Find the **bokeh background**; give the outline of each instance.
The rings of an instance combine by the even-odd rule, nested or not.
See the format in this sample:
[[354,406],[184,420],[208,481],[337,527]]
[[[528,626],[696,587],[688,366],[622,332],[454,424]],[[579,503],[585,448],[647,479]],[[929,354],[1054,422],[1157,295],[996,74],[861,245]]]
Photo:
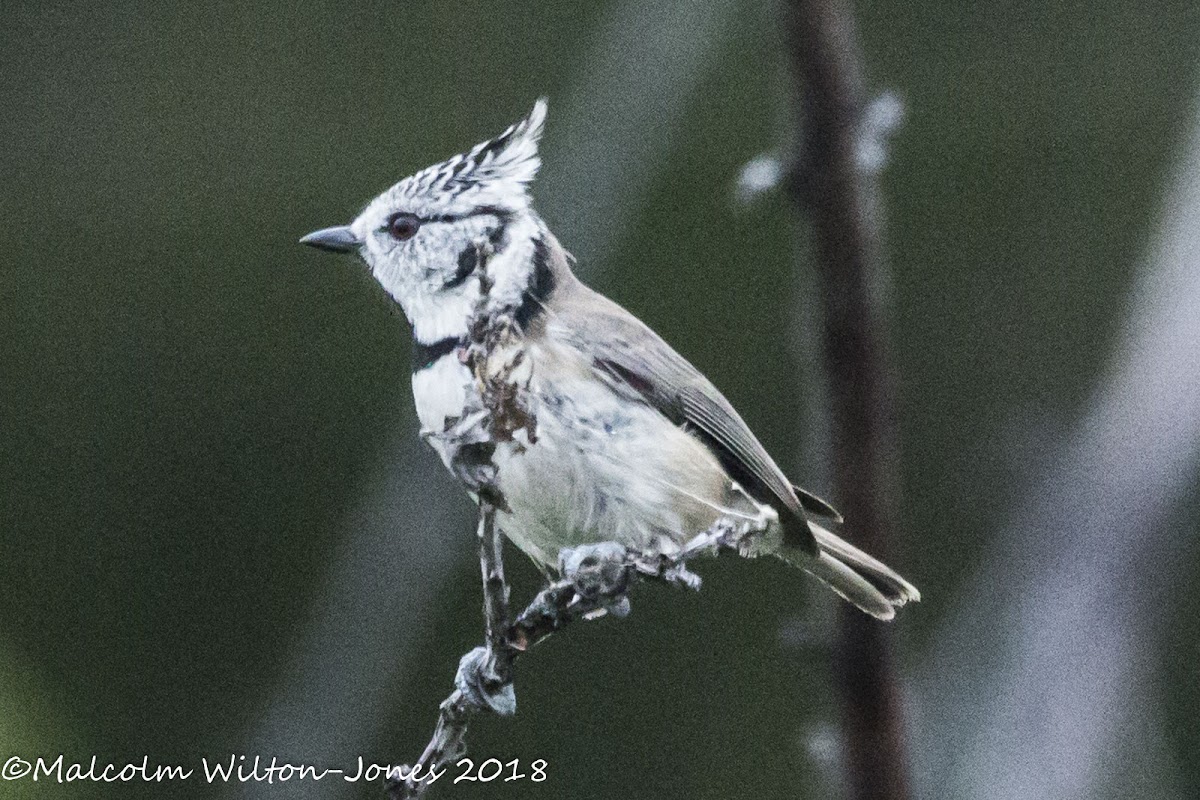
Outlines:
[[[735,186],[743,164],[788,142],[790,112],[775,6],[751,0],[566,3],[292,3],[5,5],[0,40],[0,755],[196,766],[234,753],[330,767],[416,758],[460,655],[482,638],[471,505],[415,435],[406,322],[359,265],[297,247],[300,234],[349,220],[366,200],[402,176],[500,131],[545,93],[552,100],[536,203],[591,282],[645,319],[712,378],[801,484],[827,488],[812,395],[809,244],[779,192],[741,203]],[[904,532],[890,559],[926,596],[893,626],[906,693],[916,795],[923,798],[1200,797],[1200,602],[1196,598],[1200,384],[1197,219],[1200,6],[1190,0],[913,3],[859,2],[856,11],[872,86],[895,91],[907,109],[884,175],[895,353],[900,371]],[[548,761],[549,781],[442,787],[438,797],[618,798],[838,797],[839,749],[828,653],[832,602],[782,564],[705,562],[700,594],[639,587],[631,619],[578,626],[519,663],[516,718],[480,720],[468,739],[475,757]],[[381,797],[378,784],[205,785],[199,776],[173,786],[0,783],[6,797]],[[533,569],[512,553],[518,598],[537,588]]]

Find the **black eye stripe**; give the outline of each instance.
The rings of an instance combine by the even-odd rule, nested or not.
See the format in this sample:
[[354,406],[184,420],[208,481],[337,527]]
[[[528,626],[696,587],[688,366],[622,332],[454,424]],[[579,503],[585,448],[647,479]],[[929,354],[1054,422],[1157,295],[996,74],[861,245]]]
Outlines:
[[[481,206],[464,213],[455,215],[450,214],[434,215],[422,217],[412,215],[420,224],[439,223],[452,223],[478,216],[488,215],[497,217],[503,221],[507,221],[513,216],[511,212],[494,206]],[[385,223],[380,231],[386,231],[389,225]]]

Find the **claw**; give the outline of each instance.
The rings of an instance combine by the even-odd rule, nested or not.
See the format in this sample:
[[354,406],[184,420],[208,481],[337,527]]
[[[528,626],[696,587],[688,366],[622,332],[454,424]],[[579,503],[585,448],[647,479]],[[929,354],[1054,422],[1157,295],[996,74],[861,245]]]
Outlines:
[[623,546],[614,542],[597,543],[561,550],[559,557],[559,569],[563,577],[573,585],[579,597],[590,600],[612,595],[623,595],[628,588],[631,569],[628,559],[628,550]]

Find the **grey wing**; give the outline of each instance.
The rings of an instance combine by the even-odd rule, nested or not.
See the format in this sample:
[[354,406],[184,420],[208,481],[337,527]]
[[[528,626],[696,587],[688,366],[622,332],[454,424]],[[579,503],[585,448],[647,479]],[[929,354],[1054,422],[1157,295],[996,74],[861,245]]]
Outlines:
[[815,555],[819,550],[803,509],[825,516],[841,519],[829,505],[807,492],[798,493],[733,407],[703,375],[642,322],[606,298],[594,293],[590,302],[572,307],[570,315],[575,330],[562,332],[576,340],[580,351],[590,354],[593,368],[619,389],[655,407],[674,423],[684,425],[707,445],[728,472],[750,495],[779,509],[787,541]]

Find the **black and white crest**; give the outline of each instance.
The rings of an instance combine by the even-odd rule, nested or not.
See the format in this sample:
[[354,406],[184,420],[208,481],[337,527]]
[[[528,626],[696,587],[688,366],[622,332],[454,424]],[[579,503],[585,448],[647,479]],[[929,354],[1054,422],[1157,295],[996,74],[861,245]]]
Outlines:
[[528,206],[528,186],[535,178],[541,163],[537,148],[547,113],[547,100],[543,98],[537,101],[528,116],[508,128],[498,136],[476,145],[468,151],[426,168],[399,182],[375,201],[390,208],[406,207],[418,215],[427,210],[443,214],[464,214],[481,207],[494,207],[517,213]]
[[537,145],[541,136],[546,115],[547,101],[543,98],[537,101],[529,116],[511,126],[498,136],[477,145],[467,152],[430,167],[411,177],[414,190],[423,191],[444,192],[456,196],[492,183],[507,183],[514,187],[527,186],[534,178],[540,166]]

